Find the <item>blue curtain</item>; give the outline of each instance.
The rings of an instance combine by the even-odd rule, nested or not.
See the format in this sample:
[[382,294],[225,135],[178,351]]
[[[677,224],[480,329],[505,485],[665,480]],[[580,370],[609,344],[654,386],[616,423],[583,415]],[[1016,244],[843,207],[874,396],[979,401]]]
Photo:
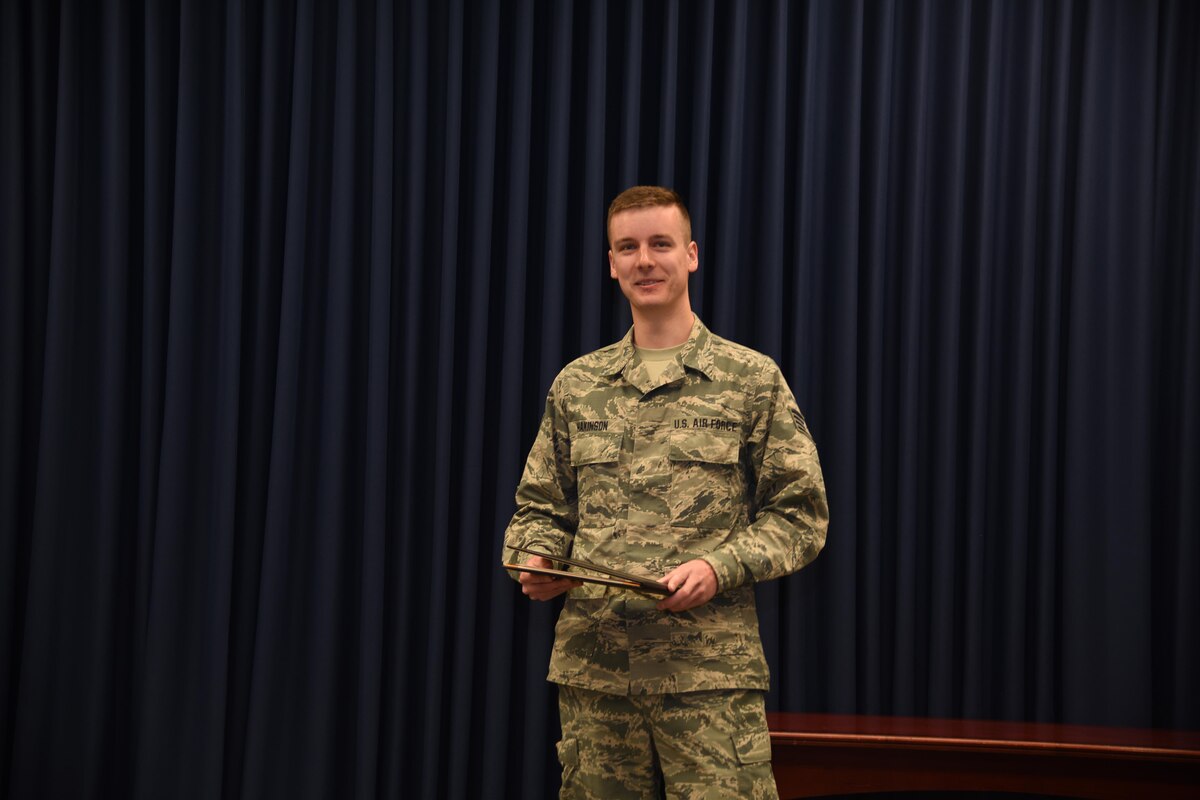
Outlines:
[[692,298],[712,330],[774,356],[793,386],[820,447],[833,514],[827,549],[810,569],[758,589],[776,709],[1200,728],[1200,102],[1200,8],[1189,2],[674,2],[183,0],[150,3],[13,0],[0,4],[0,785],[10,797],[544,797],[555,792],[556,697],[544,678],[556,608],[527,603],[497,564],[513,493],[552,376],[570,358],[620,337],[630,318],[606,270],[604,210],[617,191],[635,182],[673,185],[688,199],[701,255]]

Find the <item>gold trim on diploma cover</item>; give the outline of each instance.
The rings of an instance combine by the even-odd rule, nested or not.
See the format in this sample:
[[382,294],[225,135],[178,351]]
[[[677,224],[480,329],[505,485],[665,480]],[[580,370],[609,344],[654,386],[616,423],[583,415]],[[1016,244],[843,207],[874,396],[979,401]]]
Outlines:
[[545,558],[551,561],[602,573],[598,576],[550,568],[534,567],[523,564],[502,564],[506,569],[580,581],[581,582],[628,588],[648,593],[667,596],[673,593],[671,589],[662,583],[629,573],[588,562],[515,546],[510,546],[511,550]]

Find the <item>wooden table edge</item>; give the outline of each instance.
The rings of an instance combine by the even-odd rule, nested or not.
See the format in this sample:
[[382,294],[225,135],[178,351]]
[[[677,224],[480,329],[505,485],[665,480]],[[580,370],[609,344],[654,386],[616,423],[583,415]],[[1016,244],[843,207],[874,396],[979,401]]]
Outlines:
[[911,749],[953,749],[990,752],[1130,758],[1151,758],[1185,762],[1200,761],[1200,750],[1123,745],[1042,741],[878,734],[779,731],[771,730],[770,735],[772,743],[785,746],[828,745],[864,747],[884,746]]

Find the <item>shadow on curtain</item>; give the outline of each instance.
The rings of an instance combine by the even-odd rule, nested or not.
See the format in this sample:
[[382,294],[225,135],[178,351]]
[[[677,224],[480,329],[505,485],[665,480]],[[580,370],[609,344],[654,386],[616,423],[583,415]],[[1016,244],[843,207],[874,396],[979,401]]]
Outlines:
[[702,259],[692,295],[714,331],[773,355],[789,377],[821,448],[833,515],[827,550],[809,570],[759,589],[776,709],[1200,727],[1200,513],[1200,231],[1199,8],[1187,2],[361,2],[4,2],[0,11],[0,780],[10,797],[541,797],[556,789],[554,692],[544,681],[555,608],[527,604],[498,566],[500,537],[547,385],[562,364],[623,334],[629,314],[607,275],[603,221],[608,200],[635,181],[673,185],[688,199]]

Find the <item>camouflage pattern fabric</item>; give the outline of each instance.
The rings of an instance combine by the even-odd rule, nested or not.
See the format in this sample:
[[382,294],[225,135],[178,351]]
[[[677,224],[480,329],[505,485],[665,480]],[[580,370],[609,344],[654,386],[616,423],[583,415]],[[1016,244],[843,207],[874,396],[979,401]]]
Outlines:
[[563,734],[557,748],[563,768],[560,797],[575,800],[614,800],[618,798],[679,798],[689,800],[765,799],[778,797],[770,762],[771,751],[762,693],[754,691],[695,692],[676,695],[619,696],[561,685],[559,703]]
[[[556,377],[516,495],[517,510],[505,534],[505,543],[567,555],[657,579],[683,562],[702,557],[715,569],[719,593],[706,605],[676,614],[655,611],[655,599],[625,589],[586,584],[570,591],[559,618],[548,678],[552,682],[621,695],[672,693],[719,689],[768,689],[769,676],[760,640],[752,584],[791,573],[813,560],[825,542],[828,512],[816,447],[781,372],[770,358],[714,335],[697,319],[683,349],[663,373],[653,380],[633,347],[632,330],[619,342],[573,361]],[[505,560],[527,558],[506,550]]]

